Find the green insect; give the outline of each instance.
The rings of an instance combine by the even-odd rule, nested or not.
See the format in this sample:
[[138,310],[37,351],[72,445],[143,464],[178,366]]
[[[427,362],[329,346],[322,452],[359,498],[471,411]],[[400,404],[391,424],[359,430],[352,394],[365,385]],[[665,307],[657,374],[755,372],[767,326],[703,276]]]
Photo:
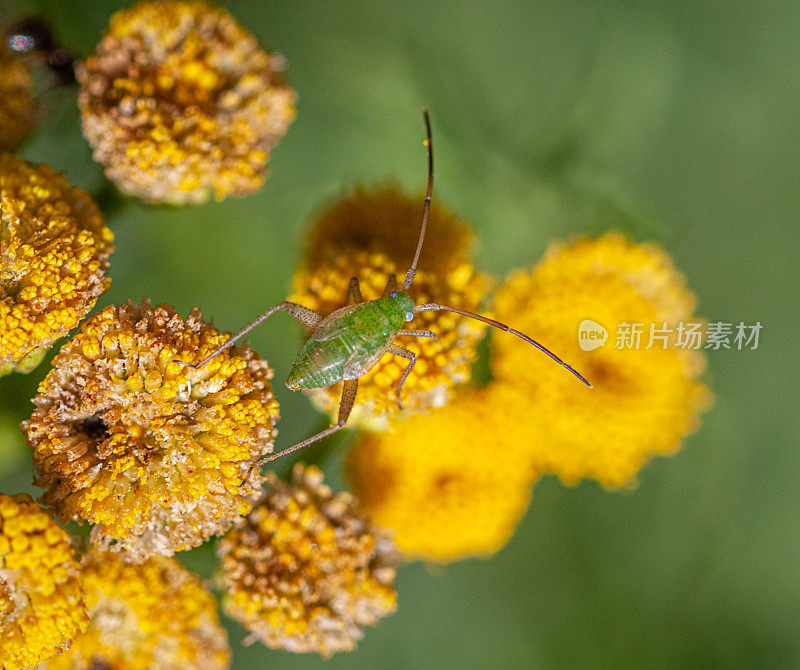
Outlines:
[[427,135],[428,181],[420,234],[413,262],[405,277],[402,290],[398,290],[396,276],[391,276],[380,298],[369,301],[362,300],[358,278],[351,278],[344,306],[325,317],[299,304],[284,301],[270,308],[237,334],[197,364],[181,363],[195,369],[200,368],[275,313],[283,310],[311,330],[311,335],[297,355],[286,383],[289,390],[324,388],[341,381],[343,386],[337,422],[328,428],[277,453],[262,457],[251,465],[248,475],[254,468],[307,446],[341,429],[347,422],[356,398],[359,378],[371,369],[386,352],[408,359],[408,364],[396,388],[398,406],[402,409],[401,390],[416,361],[415,353],[393,343],[396,336],[437,338],[436,334],[429,330],[402,329],[406,322],[412,321],[416,312],[445,310],[469,317],[518,336],[563,366],[588,386],[592,386],[583,376],[549,350],[523,333],[495,320],[467,311],[435,303],[416,305],[407,292],[413,282],[424,239],[430,207],[433,184],[433,151],[429,114],[423,111]]

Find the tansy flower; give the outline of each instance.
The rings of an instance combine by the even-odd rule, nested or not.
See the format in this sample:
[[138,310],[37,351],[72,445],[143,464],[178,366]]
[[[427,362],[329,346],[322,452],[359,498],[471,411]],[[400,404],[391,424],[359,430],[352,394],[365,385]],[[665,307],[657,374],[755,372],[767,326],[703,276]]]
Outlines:
[[23,63],[12,55],[3,44],[0,44],[0,152],[13,151],[19,147],[36,126],[36,117],[33,93],[33,82],[31,74]]
[[87,623],[86,609],[78,578],[78,566],[67,532],[60,528],[48,513],[43,510],[26,494],[8,495],[0,494],[0,641],[0,668],[6,670],[32,668],[40,661],[68,648],[73,638],[85,628]]
[[[395,273],[401,285],[412,260],[420,230],[423,198],[410,198],[389,187],[371,191],[357,190],[355,194],[336,203],[318,219],[310,231],[302,265],[294,278],[292,300],[325,315],[343,306],[351,276],[358,276],[363,300],[379,298],[390,276]],[[439,339],[397,336],[395,342],[417,355],[417,363],[403,386],[403,406],[412,412],[445,404],[453,386],[469,380],[476,347],[486,329],[477,321],[448,312],[419,312],[407,328],[433,330]],[[474,270],[469,260],[473,234],[467,225],[434,204],[415,280],[408,293],[419,303],[436,301],[471,311],[476,310],[489,287],[489,279]],[[388,418],[397,412],[396,387],[409,361],[387,353],[370,372],[359,378],[358,395],[350,423],[365,423],[374,428],[386,427]],[[327,411],[336,413],[341,395],[341,384],[306,392]]]
[[173,558],[153,557],[140,564],[128,564],[117,554],[91,550],[81,563],[81,581],[85,591],[90,622],[87,631],[76,638],[70,651],[47,662],[38,670],[95,670],[102,669],[147,670],[221,670],[230,667],[230,653],[226,633],[219,623],[214,597],[202,586],[201,581]]
[[111,281],[105,276],[108,267],[107,258],[113,250],[113,235],[105,226],[101,213],[88,194],[77,188],[68,186],[65,178],[46,165],[33,165],[7,154],[0,155],[0,375],[16,370],[28,371],[38,364],[48,347],[57,339],[65,335],[84,318]]
[[[332,253],[353,249],[385,254],[402,269],[401,282],[413,259],[419,239],[424,199],[423,195],[410,197],[400,192],[395,186],[387,185],[370,188],[356,187],[352,193],[332,203],[317,219],[308,233],[304,256],[304,266],[311,270],[328,265]],[[418,268],[443,275],[458,269],[471,260],[475,235],[469,225],[436,202],[432,202],[424,245]]]
[[247,513],[251,507],[246,498],[257,490],[262,479],[255,470],[240,488],[251,460],[271,451],[279,409],[269,382],[273,371],[251,348],[232,347],[196,371],[177,363],[173,359],[196,363],[229,338],[202,321],[197,309],[184,321],[168,306],[153,307],[146,299],[140,307],[130,301],[119,307],[109,306],[86,322],[79,333],[59,352],[33,403],[37,406],[30,420],[21,425],[32,450],[39,484],[47,489],[43,499],[63,520],[74,519],[97,524],[91,533],[94,540],[118,550],[128,550],[133,560],[158,553],[166,555],[201,544],[206,538],[225,532],[239,515]]
[[490,556],[505,544],[528,505],[531,487],[537,473],[532,466],[526,442],[528,436],[520,417],[532,410],[528,402],[517,392],[501,384],[491,384],[485,388],[461,390],[448,405],[425,416],[414,416],[396,423],[390,432],[364,434],[347,456],[347,472],[355,492],[367,512],[379,525],[395,531],[395,543],[408,557],[444,562],[472,556]]
[[278,54],[268,54],[225,10],[203,0],[144,1],[113,15],[108,28],[95,53],[76,71],[81,87],[79,98],[84,133],[94,149],[94,158],[106,166],[106,174],[124,191],[150,201],[180,204],[203,202],[213,193],[218,200],[228,195],[245,195],[261,186],[269,153],[286,131],[295,114],[295,94],[280,71],[283,61]]
[[238,620],[252,633],[251,639],[258,639],[271,648],[300,652],[316,652],[326,657],[340,651],[353,650],[366,625],[376,625],[378,620],[396,609],[396,594],[393,587],[397,554],[387,534],[372,524],[350,494],[333,492],[322,484],[323,475],[319,469],[297,464],[291,484],[282,483],[270,471],[265,496],[249,516],[223,538],[218,549],[222,562],[221,580],[227,591],[223,602],[226,613]]
[[[611,489],[629,483],[652,455],[669,455],[679,449],[683,438],[698,427],[698,413],[709,404],[710,391],[697,379],[705,364],[701,351],[682,347],[677,339],[680,323],[700,322],[693,314],[695,298],[665,252],[653,244],[636,245],[613,233],[595,240],[581,239],[569,245],[556,244],[530,273],[515,272],[495,297],[494,313],[557,352],[593,383],[594,389],[583,388],[572,376],[517,338],[494,337],[492,363],[497,378],[519,389],[532,407],[528,417],[531,454],[536,466],[560,476],[568,484],[584,478],[594,478]],[[579,325],[585,320],[594,321],[609,332],[605,345],[585,352],[579,345]],[[655,336],[666,335],[667,344],[656,338],[650,346],[651,327]],[[631,333],[641,331],[638,347]],[[631,341],[618,339],[627,332]]]

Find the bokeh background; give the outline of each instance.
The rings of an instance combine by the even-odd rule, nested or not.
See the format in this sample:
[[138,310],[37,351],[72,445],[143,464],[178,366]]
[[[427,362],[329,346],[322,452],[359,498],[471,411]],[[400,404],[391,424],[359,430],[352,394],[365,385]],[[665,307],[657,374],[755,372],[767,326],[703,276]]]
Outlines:
[[[800,95],[800,15],[795,2],[530,1],[286,2],[227,0],[222,4],[265,44],[286,56],[290,83],[299,92],[298,118],[273,153],[268,184],[253,196],[184,209],[151,207],[112,196],[80,132],[74,88],[50,93],[46,123],[20,155],[64,171],[72,182],[101,197],[118,247],[111,260],[112,285],[98,306],[146,297],[174,305],[183,315],[197,305],[223,329],[236,330],[287,294],[306,226],[322,206],[351,186],[391,181],[420,192],[426,177],[420,108],[432,110],[437,164],[436,198],[470,221],[478,232],[477,266],[498,276],[537,260],[551,240],[613,229],[664,245],[699,296],[699,312],[711,321],[763,323],[759,350],[710,352],[708,377],[717,404],[675,458],[655,460],[642,471],[636,489],[609,494],[591,481],[569,489],[550,477],[536,484],[531,506],[509,544],[495,558],[435,567],[417,563],[402,567],[398,579],[400,610],[368,633],[355,653],[336,655],[325,668],[799,667],[800,663],[800,477],[797,328]],[[305,398],[281,386],[301,339],[290,319],[277,317],[252,334],[251,343],[274,365],[282,416],[277,447],[286,447],[316,430],[322,419]],[[48,367],[0,379],[0,491],[31,491],[31,463],[17,426],[32,410],[29,400]],[[115,0],[4,0],[3,12],[44,14],[62,41],[84,56],[92,51],[113,11],[129,4]],[[244,631],[229,620],[235,668],[321,667],[321,659],[238,645]],[[307,456],[320,459],[331,483],[340,488],[342,450],[322,447]],[[181,558],[206,577],[213,571],[213,550],[208,545]]]

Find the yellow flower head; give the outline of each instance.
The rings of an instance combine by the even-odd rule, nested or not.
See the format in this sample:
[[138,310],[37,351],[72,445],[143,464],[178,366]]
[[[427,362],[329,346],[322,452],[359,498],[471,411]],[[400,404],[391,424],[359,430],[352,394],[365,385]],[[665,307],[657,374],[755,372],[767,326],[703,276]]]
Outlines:
[[22,62],[15,57],[0,43],[0,152],[16,150],[33,130],[36,125],[36,109],[33,96],[33,82],[31,74]]
[[67,532],[60,528],[48,513],[41,509],[27,494],[9,495],[0,494],[0,668],[11,670],[31,668],[41,661],[68,648],[71,642],[87,625],[86,609],[78,578],[78,566]]
[[[629,483],[653,454],[668,455],[679,449],[682,439],[698,427],[698,414],[708,403],[711,393],[697,379],[705,364],[701,351],[679,347],[676,338],[680,322],[699,322],[692,314],[696,300],[666,253],[653,244],[635,245],[618,234],[608,234],[596,240],[582,239],[568,245],[559,244],[550,249],[543,261],[529,273],[514,273],[496,296],[494,311],[499,320],[506,320],[556,352],[591,381],[595,389],[588,389],[542,354],[516,338],[497,336],[492,343],[492,365],[497,378],[518,388],[532,408],[528,414],[531,450],[536,466],[560,476],[567,484],[592,477],[611,489]],[[609,332],[605,345],[586,352],[579,344],[579,325],[585,320],[594,321]],[[643,324],[639,346],[618,348],[614,337],[619,324]],[[659,331],[674,330],[666,347],[657,338],[648,349],[651,325]]]
[[81,563],[81,581],[85,590],[90,622],[86,632],[76,638],[70,651],[49,661],[38,670],[94,670],[98,669],[141,670],[222,670],[230,667],[230,653],[226,633],[219,623],[214,597],[202,586],[201,581],[173,558],[153,557],[140,564],[129,564],[113,553],[91,550]]
[[88,194],[77,188],[68,186],[65,178],[46,165],[32,165],[8,154],[0,155],[0,375],[16,370],[29,371],[40,361],[46,350],[55,340],[65,335],[84,318],[111,281],[105,277],[108,267],[107,258],[113,250],[113,235],[105,225],[101,213]]
[[[332,255],[352,249],[384,254],[403,271],[398,278],[401,282],[414,257],[421,228],[424,195],[409,197],[392,185],[369,188],[357,187],[351,194],[336,201],[320,215],[308,233],[303,263],[310,271],[328,265]],[[454,214],[434,201],[431,207],[425,240],[418,268],[443,275],[458,270],[471,259],[475,235],[469,226]]]
[[153,307],[146,299],[140,307],[130,301],[119,307],[109,306],[87,321],[79,332],[58,354],[34,401],[36,408],[30,420],[23,423],[41,485],[47,489],[43,499],[63,518],[96,523],[92,538],[117,550],[127,550],[134,561],[157,553],[166,555],[201,544],[205,539],[227,531],[232,521],[251,510],[246,498],[257,490],[262,480],[255,470],[240,488],[251,460],[271,451],[279,410],[269,382],[273,372],[254,350],[244,347],[230,348],[196,371],[173,361],[177,359],[196,363],[229,338],[204,322],[196,309],[185,322],[168,306]]
[[366,625],[373,625],[396,609],[396,594],[393,587],[397,557],[393,544],[386,533],[372,524],[349,494],[333,492],[322,484],[323,475],[319,469],[297,464],[291,484],[285,484],[268,472],[268,491],[250,515],[224,537],[219,546],[222,568],[221,580],[227,591],[223,602],[226,613],[241,622],[252,634],[251,638],[261,640],[267,647],[303,653],[316,652],[327,658],[335,652],[353,650]]
[[[294,279],[292,300],[325,315],[343,306],[351,276],[359,277],[363,300],[379,298],[391,274],[396,274],[400,286],[413,259],[421,224],[422,198],[410,198],[389,187],[371,191],[357,190],[353,196],[343,199],[322,215],[311,230],[303,264]],[[448,312],[420,312],[407,328],[433,330],[439,340],[399,336],[395,342],[416,354],[417,362],[403,387],[403,406],[412,412],[445,404],[453,386],[469,380],[476,347],[486,329],[477,321]],[[445,210],[433,206],[415,281],[408,293],[419,303],[436,301],[474,312],[490,286],[488,278],[474,270],[469,260],[473,234],[467,225]],[[357,401],[350,421],[378,428],[387,426],[387,419],[397,412],[395,389],[409,361],[387,353],[370,372],[360,378]],[[341,383],[307,393],[327,411],[336,413],[341,395]]]
[[505,544],[528,505],[532,483],[536,477],[526,444],[527,435],[519,419],[521,414],[530,411],[528,403],[516,392],[501,384],[491,384],[485,388],[462,390],[448,405],[425,416],[414,416],[397,423],[390,432],[365,434],[348,454],[347,471],[354,490],[369,515],[381,526],[395,531],[395,543],[408,557],[444,562],[472,556],[490,556]]
[[115,14],[95,54],[76,70],[81,87],[79,97],[84,133],[94,149],[94,158],[106,166],[106,173],[122,190],[150,201],[179,204],[203,202],[213,193],[218,200],[228,195],[246,195],[261,186],[269,153],[286,131],[295,114],[295,94],[281,73],[282,59],[278,54],[268,54],[225,10],[203,0],[147,0]]

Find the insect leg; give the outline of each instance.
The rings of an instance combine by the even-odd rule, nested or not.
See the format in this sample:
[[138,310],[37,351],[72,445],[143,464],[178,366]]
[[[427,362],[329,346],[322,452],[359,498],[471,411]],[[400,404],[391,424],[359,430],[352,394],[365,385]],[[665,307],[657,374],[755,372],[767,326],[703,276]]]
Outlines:
[[352,276],[350,280],[347,294],[345,300],[345,305],[347,305],[352,296],[353,304],[357,304],[363,302],[363,299],[361,294],[359,281],[356,276]]
[[238,340],[275,313],[280,310],[284,311],[311,329],[323,318],[319,314],[299,304],[283,301],[269,309],[238,333],[198,363],[192,364],[178,360],[173,361],[194,369],[198,369],[202,367],[213,358],[230,347]]
[[389,277],[385,288],[382,294],[382,298],[386,296],[393,291],[397,291],[397,281],[396,276],[393,272]]
[[249,468],[243,480],[243,484],[248,480],[252,470],[264,464],[303,448],[324,438],[340,430],[346,423],[353,408],[357,393],[358,383],[358,379],[344,381],[338,416],[337,423],[302,441],[277,453],[264,456],[253,463]]
[[397,335],[402,335],[414,337],[428,337],[438,341],[438,335],[430,330],[417,330],[409,329],[407,330],[401,330],[397,332]]
[[310,309],[298,304],[285,301],[277,306],[291,316],[302,323],[309,328],[314,328],[322,318],[322,315]]
[[342,395],[340,402],[337,425],[344,426],[348,419],[353,408],[357,393],[358,385],[358,379],[344,380]]
[[404,372],[396,388],[396,392],[398,408],[402,410],[401,393],[402,387],[416,362],[416,355],[412,352],[404,348],[397,345],[391,344],[387,350],[388,352],[411,360]]

